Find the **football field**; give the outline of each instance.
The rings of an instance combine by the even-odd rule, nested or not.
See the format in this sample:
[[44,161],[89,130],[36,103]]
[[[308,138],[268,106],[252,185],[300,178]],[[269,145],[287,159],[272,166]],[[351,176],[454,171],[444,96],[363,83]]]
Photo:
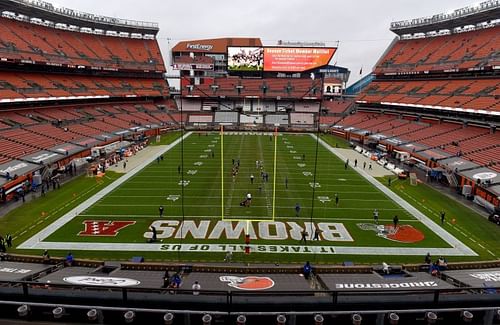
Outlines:
[[[380,256],[423,256],[429,251],[432,255],[461,256],[476,256],[477,254],[427,216],[373,178],[367,168],[346,166],[341,153],[313,135],[248,132],[214,132],[205,134],[189,133],[163,149],[164,154],[146,159],[142,163],[20,245],[19,249],[40,249],[82,251],[98,251],[103,258],[113,258],[113,252],[126,252],[132,255],[151,254],[157,258],[165,259],[182,254],[193,260],[220,260],[220,255],[230,251],[236,254],[243,254],[245,246],[245,235],[250,235],[250,256],[269,254],[276,261],[304,260],[303,255],[311,254],[329,256],[341,255]],[[374,219],[374,209],[378,210],[378,220]],[[394,224],[395,215],[399,221]]]

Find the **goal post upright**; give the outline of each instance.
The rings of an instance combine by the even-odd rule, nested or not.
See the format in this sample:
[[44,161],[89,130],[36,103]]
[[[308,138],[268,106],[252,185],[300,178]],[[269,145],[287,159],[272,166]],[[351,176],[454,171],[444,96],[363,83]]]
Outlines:
[[275,219],[275,215],[276,199],[276,189],[277,169],[277,154],[278,134],[278,129],[279,128],[275,127],[274,134],[274,156],[273,185],[273,189],[272,210],[272,220],[274,223]]
[[220,140],[221,138],[220,145],[221,149],[220,151],[221,163],[220,161],[221,169],[221,220],[224,220],[224,129],[223,125],[220,125]]

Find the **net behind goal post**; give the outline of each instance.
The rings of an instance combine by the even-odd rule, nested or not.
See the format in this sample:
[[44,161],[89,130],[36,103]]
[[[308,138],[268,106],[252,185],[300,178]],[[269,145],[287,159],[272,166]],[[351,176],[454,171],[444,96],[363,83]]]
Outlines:
[[412,173],[408,174],[410,175],[410,185],[415,186],[417,186],[418,182],[418,179],[416,173]]

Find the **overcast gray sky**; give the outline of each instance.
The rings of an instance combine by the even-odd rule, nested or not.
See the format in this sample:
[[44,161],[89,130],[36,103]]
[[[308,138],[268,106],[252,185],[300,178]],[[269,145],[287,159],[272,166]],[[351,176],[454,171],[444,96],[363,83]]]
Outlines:
[[48,0],[49,2],[69,8],[92,13],[128,19],[152,21],[160,24],[159,42],[164,56],[168,61],[170,47],[182,40],[223,37],[260,37],[266,45],[275,45],[277,40],[322,41],[329,45],[335,45],[339,40],[339,48],[331,62],[348,68],[352,71],[350,84],[360,78],[359,71],[363,66],[363,75],[369,72],[394,38],[394,34],[389,31],[390,22],[433,15],[474,4],[474,0],[362,0],[261,0],[241,1],[219,0],[178,0],[174,1],[164,0]]

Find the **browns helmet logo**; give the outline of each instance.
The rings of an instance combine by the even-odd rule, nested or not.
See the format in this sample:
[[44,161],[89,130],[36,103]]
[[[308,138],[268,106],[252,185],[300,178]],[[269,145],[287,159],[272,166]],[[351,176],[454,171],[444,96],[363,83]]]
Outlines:
[[361,223],[356,225],[363,230],[369,230],[377,232],[377,236],[393,241],[404,243],[416,243],[424,240],[425,236],[420,230],[416,228],[411,225],[400,225],[395,228],[393,224],[385,225],[379,225],[367,223]]
[[275,283],[272,279],[268,277],[256,276],[236,277],[238,276],[220,276],[220,282],[228,282],[228,286],[241,290],[249,291],[253,291],[266,290],[274,287]]

